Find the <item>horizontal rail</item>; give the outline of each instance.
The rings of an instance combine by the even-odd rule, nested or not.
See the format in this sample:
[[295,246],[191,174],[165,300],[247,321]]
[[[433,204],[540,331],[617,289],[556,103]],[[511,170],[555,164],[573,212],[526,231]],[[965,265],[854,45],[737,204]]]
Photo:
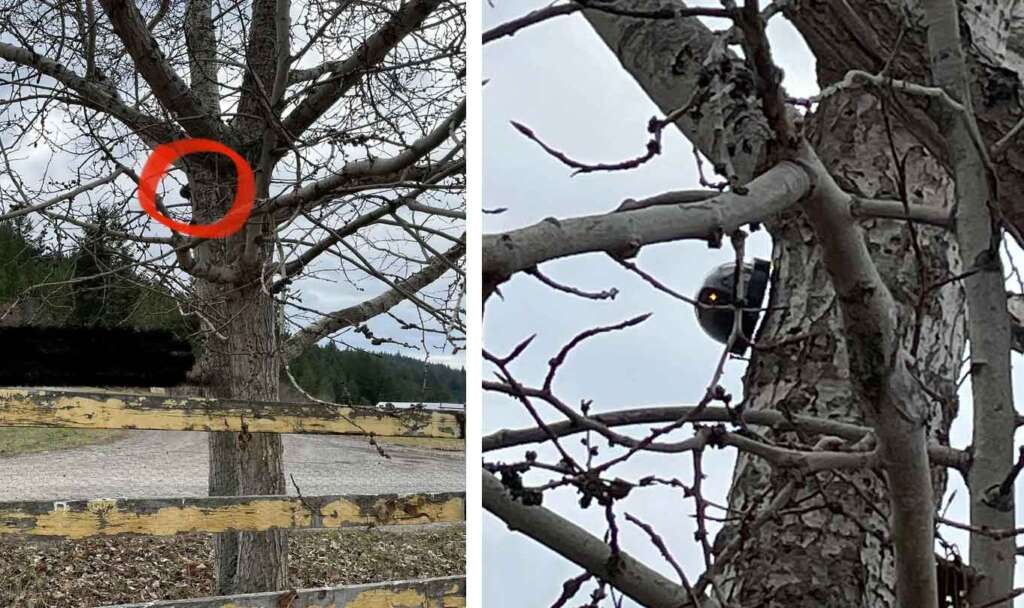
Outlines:
[[108,499],[73,501],[40,501],[0,502],[0,540],[78,539],[96,536],[139,535],[167,536],[195,532],[260,531],[272,529],[316,529],[387,525],[457,522],[465,520],[465,501],[462,493],[438,493],[406,495],[341,495],[300,497],[270,496],[134,499]]
[[464,415],[420,408],[388,411],[370,407],[348,406],[333,406],[316,403],[255,402],[234,400],[135,394],[119,394],[94,391],[73,391],[15,388],[0,388],[0,427],[52,427],[98,429],[136,429],[190,431],[228,431],[258,433],[288,433],[391,436],[398,437],[464,438]]
[[185,600],[158,601],[102,607],[107,608],[312,608],[380,608],[388,607],[465,608],[465,576],[406,581],[400,581],[363,585],[238,595]]

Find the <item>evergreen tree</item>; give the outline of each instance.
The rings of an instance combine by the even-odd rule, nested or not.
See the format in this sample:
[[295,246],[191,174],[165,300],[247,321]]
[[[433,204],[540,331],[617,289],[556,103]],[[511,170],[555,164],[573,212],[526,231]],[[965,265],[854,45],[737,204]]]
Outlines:
[[[126,253],[126,246],[111,233],[117,229],[108,210],[100,210],[89,222],[97,227],[87,230],[77,248],[68,255],[45,252],[10,223],[0,223],[0,305],[17,298],[31,297],[39,302],[37,316],[53,322],[90,325],[127,325],[132,327],[169,329],[182,336],[194,335],[196,319],[184,317],[178,309],[174,295],[145,278],[127,271],[116,271]],[[299,386],[316,398],[333,402],[372,405],[385,401],[404,402],[442,402],[465,403],[465,380],[463,371],[395,354],[339,349],[332,341],[323,346],[314,345],[290,364],[290,370]],[[57,283],[73,278],[86,279],[71,284],[29,290],[33,285]],[[300,394],[291,393],[288,398],[300,399]],[[291,383],[282,375],[283,387]]]
[[103,326],[122,325],[131,316],[134,305],[140,294],[129,271],[116,270],[129,258],[126,254],[126,244],[111,233],[117,229],[114,213],[110,209],[100,208],[90,222],[94,227],[86,228],[84,236],[73,256],[73,278],[82,280],[73,283],[74,305],[72,319],[76,324]]
[[[18,225],[12,222],[0,222],[0,314],[4,314],[9,306],[19,301],[24,309],[28,308],[32,310],[30,321],[34,323],[59,321],[65,317],[70,307],[70,289],[61,283],[71,275],[71,266],[67,259],[57,254],[48,254],[28,237]],[[25,302],[31,302],[30,306],[25,306]]]

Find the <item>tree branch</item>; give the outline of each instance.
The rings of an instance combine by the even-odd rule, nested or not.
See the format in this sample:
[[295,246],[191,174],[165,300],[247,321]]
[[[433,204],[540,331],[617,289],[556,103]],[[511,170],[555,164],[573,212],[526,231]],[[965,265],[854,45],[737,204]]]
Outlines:
[[284,93],[284,87],[291,58],[288,31],[290,25],[289,0],[257,0],[252,6],[252,20],[249,27],[245,53],[245,66],[235,127],[243,130],[249,126],[260,123],[248,117],[263,116],[268,110],[275,115],[264,119],[275,120],[280,111],[278,105]]
[[804,202],[803,207],[822,247],[823,260],[836,292],[847,336],[851,381],[866,407],[864,413],[878,437],[881,459],[889,481],[893,541],[896,555],[896,591],[901,606],[933,606],[938,604],[936,572],[934,557],[934,501],[925,430],[929,406],[910,372],[909,355],[900,348],[897,329],[896,306],[871,257],[860,229],[850,213],[849,195],[843,192],[827,172],[809,146],[805,144],[802,151],[805,166],[816,175],[814,194]]
[[[285,264],[281,275],[274,283],[272,291],[276,293],[293,280],[296,275],[323,253],[346,237],[372,224],[393,213],[405,205],[411,207],[411,202],[424,192],[426,188],[418,188],[414,192],[404,195],[350,221],[340,228],[327,230],[330,234],[304,252],[297,258]],[[426,183],[434,183],[448,176],[448,172],[442,172],[427,180]]]
[[220,107],[219,83],[217,79],[219,64],[217,53],[216,31],[212,15],[212,0],[188,0],[185,15],[184,32],[187,44],[191,87],[198,102],[204,106],[206,112],[219,115]]
[[783,162],[750,182],[744,195],[728,192],[706,201],[669,206],[657,205],[633,211],[586,216],[562,220],[549,218],[531,226],[504,233],[484,235],[482,241],[482,264],[485,298],[514,274],[554,259],[591,252],[634,253],[645,245],[684,239],[706,239],[732,231],[746,224],[762,221],[790,207],[811,191],[811,182],[807,173],[794,163]]
[[408,35],[419,27],[426,18],[441,4],[441,0],[411,0],[394,13],[388,21],[353,52],[349,58],[339,64],[329,73],[335,77],[315,87],[297,107],[284,118],[283,125],[286,132],[298,138],[321,116],[349,90],[361,81],[364,70],[379,63]]
[[891,200],[867,199],[851,195],[851,214],[856,217],[873,217],[908,220],[914,222],[931,225],[948,229],[953,227],[953,221],[949,213],[944,209],[929,205],[915,204],[904,205],[903,201]]
[[9,220],[43,210],[67,200],[72,200],[77,196],[93,189],[111,182],[125,172],[123,168],[118,168],[108,176],[91,181],[81,185],[67,192],[32,206],[21,207],[4,214],[0,214],[0,221]]
[[234,284],[241,280],[242,275],[236,268],[214,263],[208,259],[197,259],[193,250],[201,241],[186,239],[175,233],[171,237],[174,247],[174,252],[179,265],[189,275],[215,283],[226,284]]
[[448,249],[442,259],[435,259],[416,273],[398,283],[391,289],[380,295],[353,306],[331,313],[300,331],[286,342],[283,347],[284,360],[292,360],[314,343],[344,328],[355,326],[389,310],[436,280],[447,272],[450,264],[454,263],[465,254],[465,242]]
[[556,17],[570,14],[580,11],[583,7],[574,3],[569,3],[558,5],[550,6],[535,10],[525,15],[494,27],[483,33],[482,38],[482,45],[504,37],[514,35],[521,29],[547,20]]
[[[694,605],[685,587],[671,581],[623,551],[614,552],[610,546],[575,524],[542,506],[526,506],[512,497],[497,478],[485,470],[482,473],[482,496],[484,508],[504,522],[511,530],[522,533],[575,563],[598,578],[606,581],[643,606],[654,608],[686,608]],[[700,608],[717,608],[717,603],[709,599],[701,602]]]
[[465,117],[466,104],[464,99],[452,114],[431,132],[417,140],[399,154],[385,159],[368,159],[348,163],[329,176],[302,187],[289,193],[272,199],[255,212],[273,212],[298,206],[306,206],[332,195],[334,191],[357,182],[358,180],[385,176],[400,177],[401,172],[409,168],[447,140],[455,129],[462,124]]
[[[724,46],[722,37],[696,18],[642,19],[605,12],[595,8],[584,9],[583,15],[624,68],[664,114],[676,116],[675,124],[700,153],[711,161],[716,170],[732,183],[744,184],[763,168],[765,145],[772,134],[757,104],[752,104],[749,95],[737,94],[726,80],[739,72],[750,73],[742,61]],[[671,11],[683,9],[683,2],[644,2],[643,6],[656,10],[667,7]],[[664,71],[650,66],[671,66],[671,78],[664,77]],[[699,112],[676,112],[683,107],[696,108]],[[680,61],[683,56],[701,59]]]
[[138,10],[134,2],[114,0],[99,0],[110,20],[114,30],[133,59],[137,70],[147,82],[156,97],[191,136],[214,139],[226,143],[231,143],[228,133],[218,116],[212,115],[165,58]]
[[[949,125],[944,132],[953,168],[957,203],[956,232],[961,255],[966,265],[979,270],[964,279],[967,307],[967,327],[971,348],[972,400],[974,404],[972,438],[975,466],[968,480],[971,501],[970,522],[972,527],[994,529],[1015,527],[1014,492],[1000,492],[1002,477],[1015,461],[1014,446],[1015,416],[1010,361],[1011,332],[1000,251],[1001,236],[994,169],[989,173],[990,164],[974,118],[966,65],[961,42],[958,3],[951,0],[925,0],[923,4],[928,35],[928,47],[932,79],[945,95],[964,104],[963,111],[941,107],[930,107],[937,124]],[[969,599],[972,605],[1000,605],[1009,608],[1011,602],[993,602],[1013,591],[1015,540],[972,535],[970,539],[970,564],[983,576],[972,588]]]
[[114,96],[106,89],[76,74],[51,58],[40,55],[31,50],[2,42],[0,42],[0,58],[36,70],[40,73],[53,78],[78,95],[82,104],[92,109],[109,114],[120,121],[135,132],[151,147],[184,137],[180,130],[162,120],[128,106]]
[[[644,425],[673,422],[684,419],[694,422],[741,423],[756,426],[765,426],[779,432],[793,431],[797,430],[812,435],[833,436],[853,442],[860,441],[874,431],[869,427],[803,415],[788,415],[775,410],[746,410],[741,413],[722,407],[670,406],[621,410],[592,415],[586,418],[606,427]],[[517,429],[503,429],[482,437],[482,451],[487,452],[521,445],[546,441],[552,436],[561,437],[586,432],[589,426],[571,420],[547,423],[547,429],[536,427]],[[956,469],[966,475],[970,465],[970,456],[967,452],[946,446],[932,444],[927,447],[932,463]],[[484,382],[484,390],[496,390],[507,393],[498,383]]]

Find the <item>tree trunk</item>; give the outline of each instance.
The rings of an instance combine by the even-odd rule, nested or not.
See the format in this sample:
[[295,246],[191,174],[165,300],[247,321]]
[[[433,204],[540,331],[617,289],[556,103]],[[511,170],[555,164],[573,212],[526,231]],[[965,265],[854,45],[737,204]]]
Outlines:
[[[258,284],[246,288],[221,290],[229,320],[220,331],[228,340],[218,341],[221,348],[211,348],[205,355],[219,357],[226,365],[218,366],[218,377],[213,379],[213,395],[224,398],[276,401],[278,397],[278,371],[275,347],[274,308],[270,296],[264,294]],[[282,456],[283,450],[280,436],[275,434],[210,433],[210,495],[280,495],[286,493]],[[286,588],[287,572],[287,535],[281,530],[260,533],[219,534],[215,544],[218,570],[218,589],[231,589],[224,593],[243,593]]]
[[[199,310],[206,321],[207,334],[200,365],[202,380],[210,397],[276,401],[279,393],[279,368],[275,308],[272,297],[264,291],[256,273],[236,285],[196,279],[196,290]],[[209,495],[278,495],[286,493],[280,435],[218,432],[210,434]],[[287,534],[281,530],[258,533],[219,533],[214,542],[217,571],[217,594],[229,594],[284,589],[287,582]],[[195,221],[207,224],[221,217],[233,198],[235,185],[195,171],[189,178]],[[244,245],[244,230],[229,238],[206,241],[197,252],[198,261],[224,265],[237,262]],[[266,252],[262,250],[250,268],[261,268]]]
[[[776,473],[756,457],[739,456],[728,506],[746,517],[728,522],[714,544],[719,553],[734,540],[743,544],[718,566],[714,579],[725,601],[744,606],[882,607],[895,605],[894,556],[890,539],[888,482],[876,473],[824,473],[795,481],[799,489],[775,518],[756,529],[749,526],[790,479],[785,472]],[[766,313],[745,379],[745,408],[770,409],[864,424],[865,405],[854,396],[840,310],[813,231],[798,210],[767,223],[775,242],[770,313]],[[664,113],[672,112],[703,93],[712,93],[698,113],[685,113],[675,124],[714,165],[741,183],[749,181],[763,161],[767,129],[758,103],[743,95],[715,95],[715,72],[707,67],[723,61],[715,48],[713,35],[698,20],[638,20],[585,10],[586,17],[620,62]],[[944,443],[957,406],[955,383],[964,349],[963,294],[956,281],[922,295],[922,288],[943,281],[960,268],[955,239],[940,229],[917,226],[915,238],[905,221],[864,220],[868,246],[899,307],[901,343],[916,357],[916,376],[934,399],[928,437]],[[821,159],[842,188],[865,197],[898,198],[901,191],[880,102],[861,90],[844,90],[823,101],[803,127]],[[893,126],[893,145],[901,156],[906,154],[906,189],[910,202],[925,202],[949,209],[953,191],[946,172],[924,146],[898,121]],[[817,437],[768,432],[766,439],[781,442],[796,438],[813,444]],[[861,23],[855,18],[829,22],[843,30],[827,39],[834,40]],[[646,0],[634,8],[681,6],[672,0]],[[934,471],[935,497],[943,496],[945,471]],[[747,69],[734,60],[730,72]],[[800,32],[809,37],[815,30],[804,26]],[[819,58],[819,77],[828,64]],[[816,54],[818,37],[808,40]],[[727,131],[716,130],[723,119]]]
[[[229,432],[210,432],[208,436],[209,467],[208,494],[212,496],[221,496],[240,495],[238,463],[235,456],[237,449],[237,434]],[[234,593],[235,585],[235,575],[238,564],[238,534],[230,532],[215,534],[213,540],[216,580],[216,595],[230,595]],[[214,396],[212,392],[205,396]]]
[[[745,528],[748,519],[763,510],[789,479],[753,456],[739,456],[728,506],[753,515],[724,527],[715,547],[742,536],[743,546],[715,579],[726,600],[745,606],[827,607],[895,607],[893,556],[889,527],[888,481],[875,472],[821,473],[801,484],[780,516],[755,530]],[[863,424],[866,405],[857,401],[850,381],[847,354],[837,302],[813,232],[800,212],[789,213],[768,224],[774,239],[772,292],[769,305],[745,379],[746,408],[771,409]],[[931,393],[933,406],[928,432],[932,440],[948,444],[948,430],[957,408],[956,381],[964,348],[963,293],[956,281],[922,296],[922,290],[958,272],[959,260],[954,237],[942,229],[916,226],[916,238],[905,221],[873,219],[862,222],[873,258],[898,304],[902,344],[917,360],[916,376]],[[808,121],[809,137],[826,166],[845,190],[867,197],[898,198],[900,190],[880,102],[866,93],[842,92],[826,100]],[[893,125],[893,140],[900,156],[907,154],[906,179],[909,199],[949,206],[952,195],[950,180],[934,158],[899,125]],[[769,432],[766,437],[778,443],[796,439],[813,444],[818,437]],[[945,470],[934,469],[935,497],[942,497],[946,479]]]

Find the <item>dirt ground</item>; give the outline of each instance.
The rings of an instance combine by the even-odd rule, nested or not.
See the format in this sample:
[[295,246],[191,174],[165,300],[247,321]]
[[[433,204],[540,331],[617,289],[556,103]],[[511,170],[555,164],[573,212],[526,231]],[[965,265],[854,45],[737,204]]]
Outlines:
[[[4,608],[93,608],[97,606],[165,599],[181,599],[213,595],[214,577],[210,535],[196,534],[176,537],[120,537],[46,543],[0,543],[0,605]],[[457,575],[465,572],[465,528],[461,525],[429,525],[361,530],[294,532],[290,544],[289,587],[304,588]]]

